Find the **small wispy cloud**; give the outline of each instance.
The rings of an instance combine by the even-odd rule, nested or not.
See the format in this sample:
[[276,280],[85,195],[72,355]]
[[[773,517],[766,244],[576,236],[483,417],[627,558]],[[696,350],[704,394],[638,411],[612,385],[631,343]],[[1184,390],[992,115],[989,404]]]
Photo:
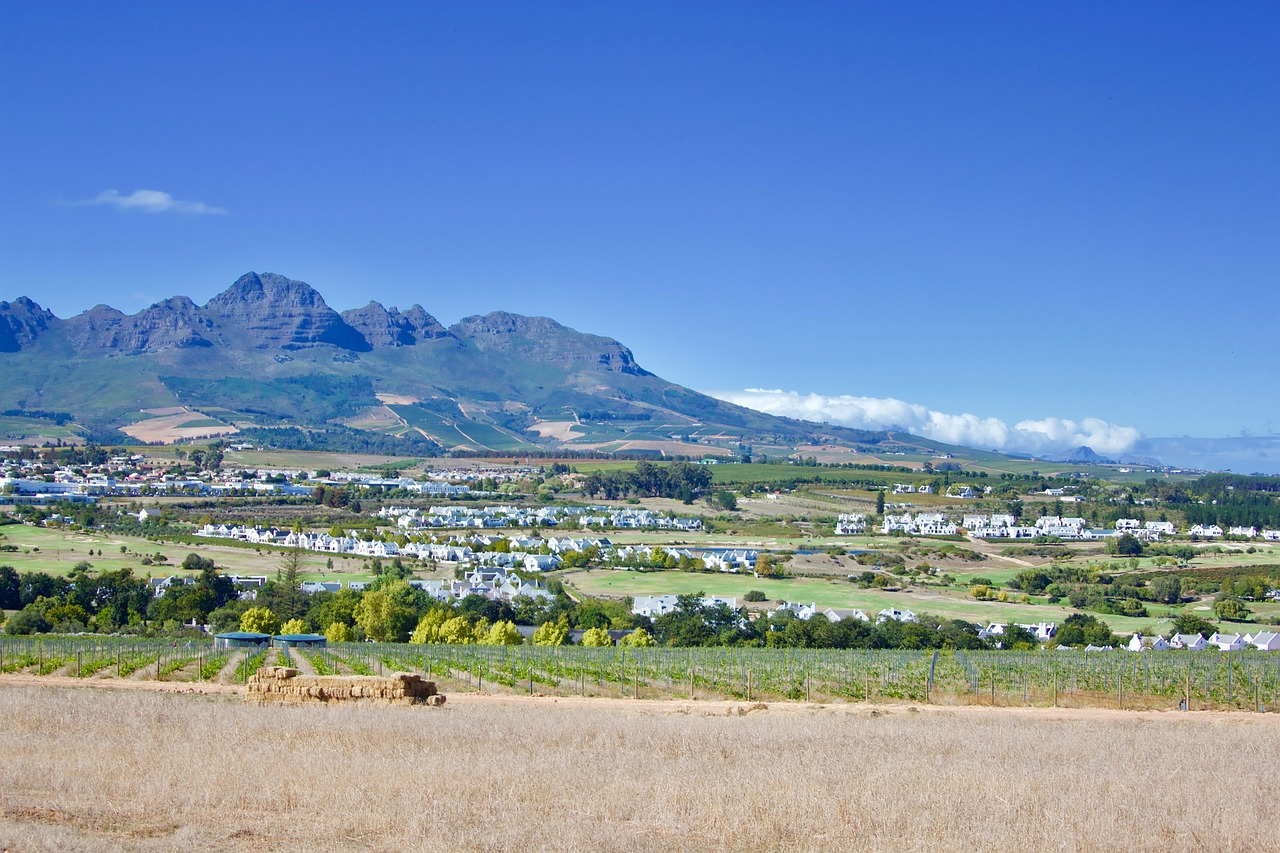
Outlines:
[[203,215],[221,215],[227,213],[226,209],[214,206],[198,201],[188,201],[176,199],[169,193],[157,190],[138,189],[126,195],[115,189],[108,189],[91,199],[75,202],[74,206],[86,206],[109,205],[121,210],[135,210],[148,213],[173,213]]
[[710,396],[770,414],[870,430],[897,429],[950,444],[1012,452],[1038,454],[1066,451],[1086,445],[1102,454],[1117,455],[1132,450],[1142,437],[1140,430],[1095,418],[1076,420],[1053,417],[1021,421],[1011,426],[998,418],[946,413],[892,398],[875,398],[844,395],[833,396],[753,388],[740,391],[711,391]]

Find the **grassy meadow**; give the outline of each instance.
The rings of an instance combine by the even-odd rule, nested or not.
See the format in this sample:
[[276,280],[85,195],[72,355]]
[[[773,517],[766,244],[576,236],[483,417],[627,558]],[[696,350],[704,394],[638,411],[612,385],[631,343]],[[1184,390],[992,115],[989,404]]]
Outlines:
[[454,697],[441,709],[346,706],[252,706],[231,697],[0,684],[0,847],[22,851],[425,850],[890,850],[1031,849],[1269,851],[1280,834],[1280,806],[1267,784],[1280,741],[1280,718],[1275,715],[844,706]]

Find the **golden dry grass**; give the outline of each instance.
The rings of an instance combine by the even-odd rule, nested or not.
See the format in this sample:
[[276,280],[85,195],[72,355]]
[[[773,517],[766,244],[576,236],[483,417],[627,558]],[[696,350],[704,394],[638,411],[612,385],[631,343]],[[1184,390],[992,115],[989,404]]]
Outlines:
[[1280,835],[1280,809],[1270,784],[1280,736],[1280,718],[1271,715],[1122,713],[1067,711],[780,706],[451,697],[444,709],[245,705],[230,697],[0,685],[0,843],[13,850],[633,850],[1011,849],[1016,850],[1269,850]]

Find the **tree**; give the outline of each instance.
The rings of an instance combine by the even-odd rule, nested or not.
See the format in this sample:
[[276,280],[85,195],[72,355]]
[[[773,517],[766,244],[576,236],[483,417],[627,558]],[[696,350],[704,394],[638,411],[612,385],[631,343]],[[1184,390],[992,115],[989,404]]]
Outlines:
[[342,622],[332,622],[325,630],[326,641],[331,644],[338,643],[352,642],[352,632],[350,627],[346,624]]
[[1195,614],[1184,613],[1176,617],[1173,621],[1173,632],[1178,634],[1191,635],[1199,634],[1207,638],[1218,631],[1216,626],[1207,620]]
[[877,515],[883,515],[885,511],[885,491],[882,489],[877,490],[875,509]]
[[278,566],[275,581],[268,589],[264,589],[262,595],[264,602],[284,619],[297,618],[303,616],[306,610],[306,595],[301,588],[301,572],[305,564],[304,552],[299,548],[295,547],[285,551]]
[[214,560],[202,557],[198,554],[194,553],[188,553],[181,564],[182,569],[193,570],[200,570],[214,567]]
[[21,584],[18,572],[11,566],[0,566],[0,609],[17,609],[21,607]]
[[613,641],[609,634],[607,629],[597,627],[586,630],[583,634],[580,642],[581,646],[596,647],[614,646]]
[[536,628],[533,637],[533,644],[543,646],[557,646],[566,644],[569,631],[569,624],[566,616],[562,614],[556,622],[547,621]]
[[410,643],[417,644],[441,643],[441,628],[451,617],[451,611],[443,607],[434,607],[420,618],[410,638]]
[[713,493],[710,500],[711,505],[727,511],[736,511],[738,507],[737,501],[735,496],[732,492],[725,490],[721,490]]
[[278,623],[277,615],[267,607],[251,607],[241,616],[240,625],[240,631],[268,634],[274,634]]
[[295,617],[285,622],[280,626],[279,633],[282,635],[288,635],[305,634],[309,632],[308,627],[304,621]]
[[655,645],[654,637],[641,626],[631,633],[622,638],[621,643],[633,647],[651,647]]
[[1215,615],[1219,620],[1234,621],[1248,621],[1251,616],[1251,612],[1240,599],[1233,596],[1224,596],[1215,601],[1213,607]]
[[28,605],[8,618],[5,624],[5,632],[11,635],[26,635],[36,633],[43,633],[49,630],[50,624],[36,605]]
[[382,587],[365,593],[355,608],[353,615],[357,623],[369,638],[379,642],[404,642],[408,637],[417,617],[419,606],[417,591],[404,580],[397,580]]
[[767,600],[767,597],[764,592],[757,590],[749,590],[744,596],[744,600],[750,602],[762,602]]
[[523,638],[513,622],[506,620],[494,622],[483,637],[477,641],[483,645],[519,645],[523,644]]
[[1141,541],[1131,534],[1126,533],[1113,540],[1109,540],[1106,544],[1106,549],[1109,553],[1113,553],[1121,556],[1134,557],[1141,556],[1143,552],[1143,546]]
[[1102,646],[1116,646],[1119,642],[1107,624],[1088,614],[1077,613],[1068,616],[1054,638],[1058,644],[1075,647],[1089,645]]
[[455,645],[472,644],[476,642],[475,632],[472,625],[465,616],[458,615],[448,619],[441,625],[439,635],[441,643]]

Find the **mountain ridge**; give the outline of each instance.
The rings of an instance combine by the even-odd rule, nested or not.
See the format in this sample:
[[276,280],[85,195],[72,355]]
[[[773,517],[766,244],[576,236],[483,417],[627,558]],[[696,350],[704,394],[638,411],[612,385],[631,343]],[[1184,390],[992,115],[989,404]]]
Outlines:
[[[465,317],[448,328],[418,304],[403,312],[373,300],[358,308],[336,311],[312,285],[276,274],[248,272],[201,306],[186,296],[171,296],[131,315],[102,304],[63,320],[26,296],[0,304],[0,354],[9,369],[0,372],[0,398],[10,407],[73,412],[79,420],[101,427],[128,428],[152,411],[174,406],[217,411],[228,424],[279,425],[349,424],[371,429],[409,431],[465,446],[473,435],[483,434],[500,444],[551,447],[569,445],[608,447],[641,444],[658,448],[719,441],[721,448],[752,441],[876,443],[884,434],[816,424],[768,415],[715,399],[658,377],[639,365],[630,349],[612,338],[578,331],[549,318],[499,311]],[[381,398],[414,401],[402,412],[384,406]]]

